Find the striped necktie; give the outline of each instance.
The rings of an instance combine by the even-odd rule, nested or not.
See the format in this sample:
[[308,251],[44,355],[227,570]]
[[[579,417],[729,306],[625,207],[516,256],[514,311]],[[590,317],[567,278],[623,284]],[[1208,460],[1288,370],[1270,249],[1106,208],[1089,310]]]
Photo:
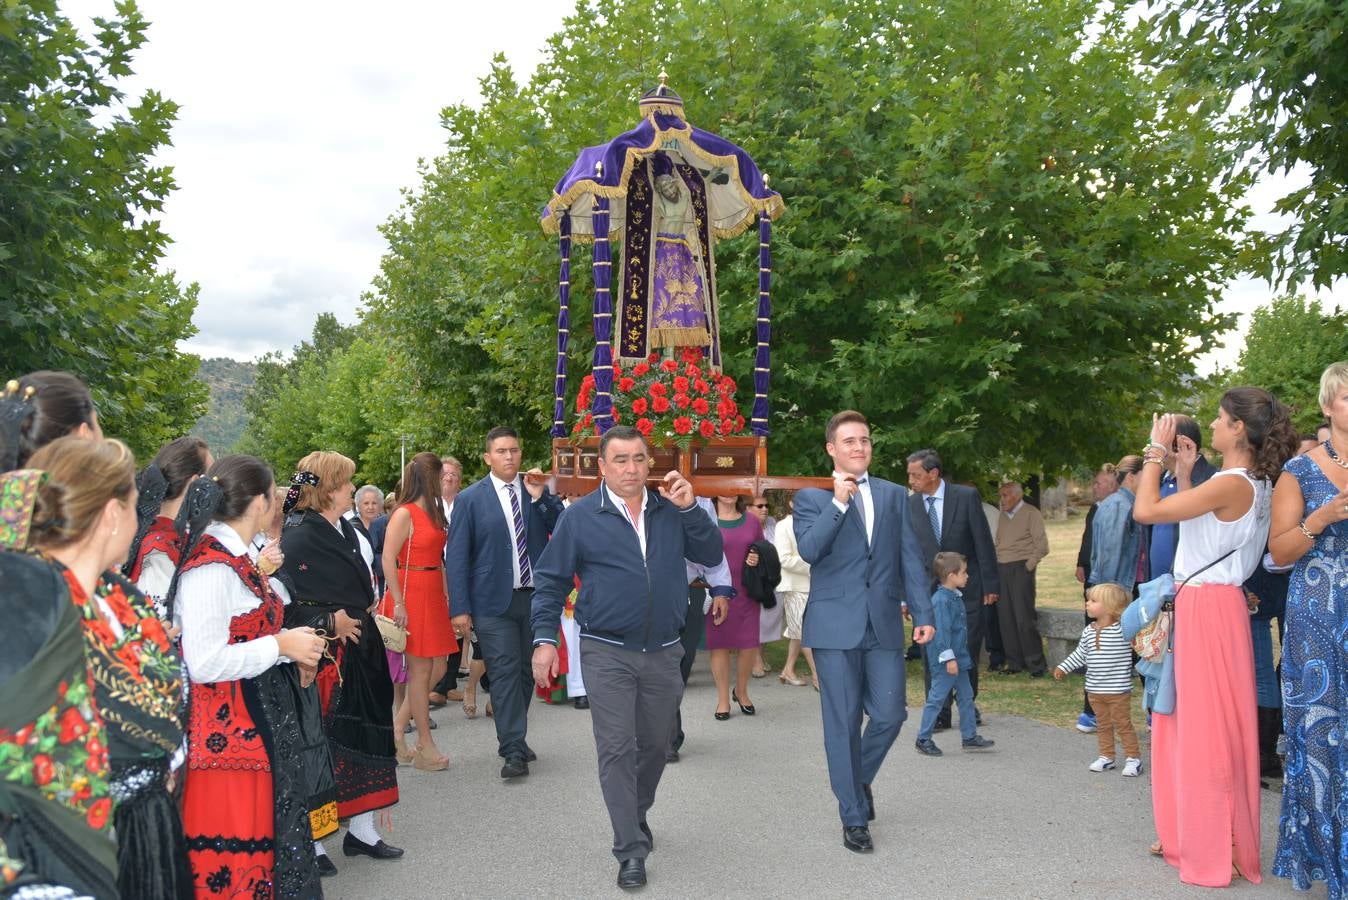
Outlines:
[[928,514],[932,530],[935,536],[938,546],[941,538],[941,527],[940,520],[936,511],[936,499],[933,495],[926,498]]
[[514,482],[505,485],[509,494],[512,512],[514,533],[520,572],[520,587],[525,588],[532,586],[531,573],[527,550],[527,539],[521,507]]

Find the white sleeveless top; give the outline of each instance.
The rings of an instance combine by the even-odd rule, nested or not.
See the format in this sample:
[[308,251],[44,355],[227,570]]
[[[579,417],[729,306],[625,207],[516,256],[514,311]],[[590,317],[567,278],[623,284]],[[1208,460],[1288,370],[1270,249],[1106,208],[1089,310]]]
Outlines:
[[1271,484],[1266,480],[1255,481],[1243,467],[1218,471],[1213,477],[1234,476],[1245,478],[1253,486],[1254,498],[1250,508],[1237,521],[1223,522],[1212,512],[1179,523],[1179,540],[1173,567],[1174,579],[1177,586],[1188,576],[1235,548],[1236,552],[1198,574],[1190,584],[1217,584],[1240,585],[1254,572],[1264,554],[1269,532],[1270,518]]

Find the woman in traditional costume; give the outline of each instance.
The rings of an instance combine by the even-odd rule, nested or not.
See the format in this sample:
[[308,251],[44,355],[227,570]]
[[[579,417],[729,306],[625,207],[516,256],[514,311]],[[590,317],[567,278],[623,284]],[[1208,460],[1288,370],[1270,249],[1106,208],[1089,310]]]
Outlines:
[[[307,626],[337,636],[317,675],[325,731],[334,761],[339,818],[351,820],[342,847],[346,857],[361,854],[378,859],[397,859],[404,852],[383,842],[375,828],[374,812],[398,802],[393,719],[393,693],[383,641],[371,614],[375,604],[371,573],[359,548],[354,523],[344,516],[351,504],[354,461],[335,452],[317,451],[300,460],[286,503],[290,523],[281,534],[284,565],[281,575],[293,598],[284,615],[287,626]],[[327,875],[337,871],[319,843],[319,867]]]
[[[191,896],[181,821],[170,794],[169,760],[182,741],[182,660],[150,601],[112,567],[125,561],[128,549],[121,545],[120,552],[104,566],[94,585],[71,586],[72,597],[83,604],[81,623],[96,705],[102,710],[108,729],[102,752],[110,761],[110,798],[117,803],[112,821],[117,835],[118,889],[123,897],[172,898]],[[5,446],[17,452],[2,463],[50,470],[53,484],[66,494],[68,506],[97,495],[88,492],[128,488],[133,516],[136,502],[134,481],[120,481],[122,468],[135,464],[124,444],[102,441],[96,410],[87,388],[75,377],[63,372],[36,372],[8,385],[3,405]],[[29,543],[72,570],[70,558],[90,566],[87,529],[93,526],[59,515],[67,520],[60,532],[38,529]]]
[[187,489],[184,558],[165,603],[182,630],[182,649],[191,679],[188,725],[188,751],[183,798],[183,818],[197,896],[322,897],[311,841],[336,829],[336,804],[315,800],[309,775],[304,769],[330,766],[324,742],[321,756],[314,756],[312,738],[305,730],[308,703],[317,704],[296,665],[312,675],[327,644],[312,628],[283,629],[284,603],[249,555],[249,543],[271,517],[275,485],[269,468],[255,457],[236,455],[219,460]]
[[181,559],[181,538],[174,523],[188,485],[196,478],[201,477],[213,462],[207,443],[197,437],[187,436],[172,441],[160,450],[152,462],[136,479],[140,497],[138,504],[138,528],[123,573],[163,612],[163,602],[173,575]]

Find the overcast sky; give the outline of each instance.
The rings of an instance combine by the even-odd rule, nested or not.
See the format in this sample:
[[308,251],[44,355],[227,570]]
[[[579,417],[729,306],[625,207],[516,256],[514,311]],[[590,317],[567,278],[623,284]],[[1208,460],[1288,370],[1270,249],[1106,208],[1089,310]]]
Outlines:
[[[151,24],[147,43],[132,62],[137,75],[125,85],[130,96],[153,87],[182,107],[161,161],[174,167],[178,188],[167,202],[163,225],[174,240],[163,265],[202,287],[195,321],[200,333],[185,346],[200,355],[251,359],[269,350],[288,349],[309,335],[316,314],[329,310],[345,323],[355,322],[361,296],[377,272],[384,241],[376,229],[399,207],[401,189],[417,187],[417,159],[435,157],[444,143],[438,113],[449,104],[477,101],[478,84],[495,52],[503,52],[522,82],[541,60],[543,44],[573,7],[571,0],[498,0],[488,3],[387,0],[381,3],[237,2],[226,5],[140,0],[139,6]],[[1267,301],[1271,293],[1264,283],[1246,279],[1229,287],[1222,307],[1242,314]],[[112,0],[74,0],[61,8],[78,21],[113,12]],[[1234,362],[1241,340],[1233,334],[1204,367]],[[1283,185],[1266,184],[1253,199],[1257,209],[1267,209]],[[1348,286],[1322,296],[1331,306],[1348,307]],[[540,182],[540,204],[552,179],[551,174]]]

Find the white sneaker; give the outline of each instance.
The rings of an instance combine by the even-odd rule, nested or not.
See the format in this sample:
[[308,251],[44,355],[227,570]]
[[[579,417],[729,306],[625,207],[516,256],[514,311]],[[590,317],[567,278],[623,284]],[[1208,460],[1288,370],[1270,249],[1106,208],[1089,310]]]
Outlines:
[[1143,769],[1141,760],[1137,758],[1126,758],[1125,763],[1121,774],[1125,777],[1136,777],[1140,775]]
[[1097,758],[1094,762],[1089,765],[1089,770],[1093,772],[1100,773],[1115,768],[1115,761],[1111,758],[1102,756]]

